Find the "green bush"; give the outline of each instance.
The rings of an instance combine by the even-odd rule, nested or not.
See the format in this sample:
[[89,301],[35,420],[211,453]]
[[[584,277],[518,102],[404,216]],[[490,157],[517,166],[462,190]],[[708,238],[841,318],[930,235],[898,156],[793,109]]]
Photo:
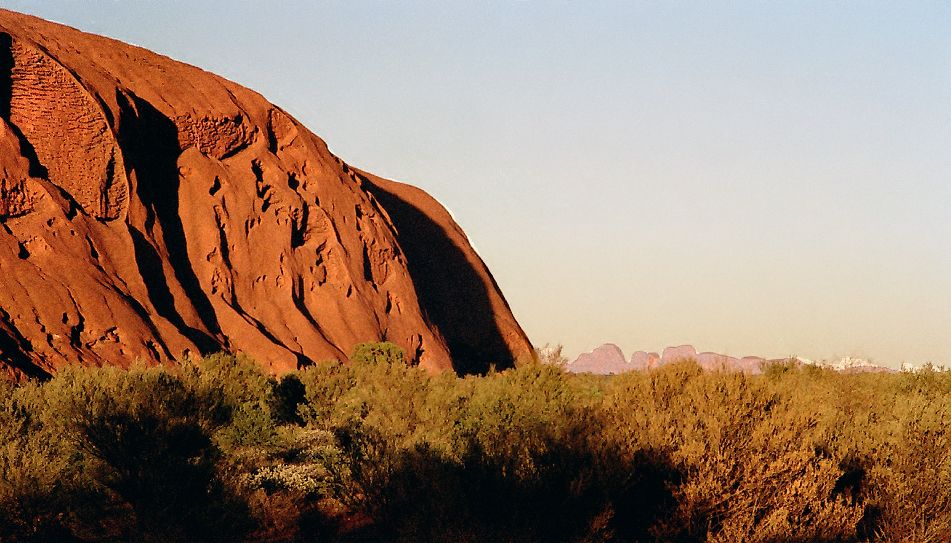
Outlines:
[[382,342],[372,343],[361,343],[355,346],[350,359],[352,363],[369,364],[403,364],[405,359],[405,352],[401,347],[391,342]]
[[275,421],[280,424],[290,423],[301,425],[305,422],[298,408],[306,401],[306,387],[296,374],[288,374],[274,384],[270,403],[268,407]]
[[0,384],[0,541],[485,541],[874,542],[951,541],[951,372],[932,369],[917,373],[847,375],[797,364],[770,365],[762,376],[705,372],[689,360],[650,371],[607,377],[567,374],[556,364],[527,363],[510,370],[463,378],[407,366],[394,348],[365,343],[349,363],[327,362],[275,379],[247,358],[219,355],[167,367],[65,369],[45,383]]
[[196,408],[203,403],[176,375],[158,368],[135,367],[128,371],[111,368],[95,370],[67,369],[43,387],[43,399],[46,404],[42,419],[43,424],[60,432],[69,444],[75,465],[88,478],[87,488],[100,490],[108,499],[107,508],[100,513],[104,518],[111,516],[110,508],[117,505],[128,510],[127,523],[121,525],[120,534],[159,541],[212,540],[230,540],[240,533],[242,512],[239,504],[234,502],[217,475],[215,463],[218,451],[211,439],[220,422]]
[[85,519],[95,516],[89,514],[88,505],[102,501],[96,489],[86,489],[80,473],[73,469],[72,457],[62,434],[42,425],[37,418],[42,413],[34,408],[40,389],[35,385],[26,385],[16,389],[4,381],[0,386],[0,541],[44,541],[67,540],[70,536],[69,525],[74,524],[76,516]]

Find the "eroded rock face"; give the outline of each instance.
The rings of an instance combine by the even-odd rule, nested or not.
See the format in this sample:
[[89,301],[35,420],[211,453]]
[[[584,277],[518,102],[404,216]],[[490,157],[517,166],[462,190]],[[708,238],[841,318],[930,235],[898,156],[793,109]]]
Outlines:
[[25,215],[34,209],[39,199],[43,197],[44,192],[38,181],[31,176],[28,160],[20,155],[20,147],[16,134],[4,120],[0,118],[0,219]]
[[357,342],[388,340],[402,345],[413,362],[435,370],[484,371],[491,363],[503,368],[532,350],[486,267],[448,213],[423,191],[354,169],[330,153],[323,141],[256,93],[201,70],[125,44],[0,9],[0,323],[0,368],[13,375],[46,375],[65,363],[126,365],[139,358],[154,362],[176,360],[188,352],[243,351],[275,372],[330,358],[344,358]]

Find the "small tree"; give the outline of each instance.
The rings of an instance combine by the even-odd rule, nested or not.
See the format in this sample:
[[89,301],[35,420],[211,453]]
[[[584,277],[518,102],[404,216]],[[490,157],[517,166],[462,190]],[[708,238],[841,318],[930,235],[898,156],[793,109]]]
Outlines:
[[367,342],[356,345],[350,358],[351,362],[356,363],[381,364],[387,363],[394,364],[405,364],[405,352],[401,347],[391,342]]

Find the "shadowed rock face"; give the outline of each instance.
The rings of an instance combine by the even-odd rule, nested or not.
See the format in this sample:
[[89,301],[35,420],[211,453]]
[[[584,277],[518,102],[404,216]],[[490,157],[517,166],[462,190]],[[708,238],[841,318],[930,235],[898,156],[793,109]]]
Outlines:
[[330,153],[325,143],[260,95],[214,75],[139,48],[0,9],[0,314],[0,369],[15,376],[49,374],[65,363],[126,365],[139,358],[154,362],[175,360],[187,352],[239,351],[249,353],[272,371],[283,371],[324,359],[345,357],[357,342],[390,340],[404,347],[410,360],[433,370],[484,371],[492,364],[503,368],[532,350],[489,272],[456,223],[436,201],[418,189],[355,170]]

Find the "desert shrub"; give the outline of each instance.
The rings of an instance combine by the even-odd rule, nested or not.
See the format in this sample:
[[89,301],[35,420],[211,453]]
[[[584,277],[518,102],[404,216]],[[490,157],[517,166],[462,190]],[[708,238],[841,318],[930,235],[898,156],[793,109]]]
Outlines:
[[368,342],[356,345],[350,358],[351,362],[361,364],[403,364],[405,359],[405,352],[401,347],[391,342]]
[[298,406],[298,412],[306,424],[328,426],[339,401],[357,385],[356,373],[353,367],[338,361],[327,361],[307,368],[299,374],[299,378],[304,386],[304,402]]
[[801,364],[796,358],[790,358],[779,361],[769,361],[761,363],[761,370],[767,379],[774,380],[781,379],[782,377],[798,371]]
[[[101,494],[95,490],[86,488],[80,474],[73,468],[66,444],[61,435],[39,423],[36,412],[30,408],[40,387],[31,384],[16,389],[8,383],[0,382],[0,541],[67,541],[73,538],[71,528],[77,527],[77,517],[87,517],[83,513],[103,500]],[[96,528],[95,524],[86,522],[87,527]]]
[[276,379],[246,358],[218,355],[173,366],[63,370],[47,383],[0,384],[0,541],[209,540],[286,541],[681,541],[854,541],[859,542],[948,541],[951,532],[951,372],[929,369],[916,373],[850,375],[796,364],[769,365],[761,376],[705,372],[689,360],[655,370],[608,377],[567,374],[558,365],[533,362],[483,376],[432,375],[373,348],[349,363],[325,362]]
[[[0,540],[105,540],[208,541],[233,540],[251,527],[245,497],[238,495],[234,483],[242,469],[250,469],[247,459],[236,454],[251,447],[273,447],[278,426],[270,411],[277,383],[246,359],[220,355],[174,367],[90,368],[67,368],[45,383],[28,384],[14,389],[4,385],[0,407],[0,505]],[[256,462],[263,462],[264,454],[259,452]]]
[[276,420],[272,410],[277,404],[274,397],[276,381],[261,370],[260,366],[247,357],[215,354],[196,361],[187,361],[177,369],[184,386],[192,393],[197,403],[196,407],[203,415],[216,424],[216,430],[213,436],[218,445],[228,450],[249,447],[267,447],[273,445],[277,437]]
[[946,393],[943,399],[928,396],[933,389],[926,387],[928,394],[907,396],[903,393],[890,412],[882,414],[875,425],[866,428],[874,448],[861,457],[860,467],[864,476],[861,496],[868,507],[865,530],[869,536],[884,542],[913,541],[951,541],[951,434],[951,404]]
[[788,400],[759,381],[735,374],[713,374],[695,382],[681,394],[684,440],[673,456],[685,476],[676,493],[679,511],[673,522],[681,521],[691,537],[704,537],[712,541],[843,541],[851,538],[862,512],[833,498],[832,492],[841,474],[838,462],[817,453],[813,445],[813,416],[790,409]]
[[[325,365],[301,373],[306,399],[301,408],[309,427],[331,432],[336,437],[321,459],[330,479],[331,496],[389,538],[436,540],[499,538],[512,541],[559,540],[802,541],[855,540],[883,532],[872,520],[876,506],[867,480],[863,491],[850,482],[869,465],[883,461],[873,445],[884,441],[874,422],[895,405],[888,395],[905,376],[847,376],[788,365],[763,377],[704,373],[695,363],[685,362],[654,371],[607,378],[569,375],[550,365],[531,364],[481,377],[433,376],[398,364]],[[927,379],[908,394],[923,394],[936,386]],[[926,489],[940,501],[948,492]]]
[[[338,368],[308,370],[302,378],[308,385],[308,398],[336,397],[334,407],[312,425],[333,428],[335,447],[324,459],[336,500],[371,517],[378,537],[405,540],[490,540],[539,541],[577,537],[590,531],[593,517],[603,512],[606,493],[601,487],[598,456],[600,449],[587,442],[585,423],[593,423],[593,416],[581,414],[592,403],[582,388],[575,390],[565,373],[551,366],[531,365],[507,372],[463,379],[447,374],[434,377],[422,371],[397,364],[354,365],[343,388]],[[331,378],[322,383],[316,376],[330,372]],[[330,391],[318,391],[324,384]]]
[[275,421],[279,424],[293,424],[302,425],[305,421],[297,408],[306,401],[306,387],[296,374],[287,374],[274,384],[268,407]]
[[218,452],[211,438],[217,422],[197,408],[200,402],[176,375],[157,368],[135,367],[129,371],[117,369],[65,369],[42,388],[37,404],[41,424],[63,436],[68,445],[66,451],[72,469],[79,470],[86,490],[99,492],[107,498],[95,515],[88,515],[110,525],[118,537],[160,541],[198,540],[205,541],[234,539],[245,525],[241,504],[231,496],[216,475],[215,459]]
[[545,346],[534,349],[533,358],[540,364],[552,365],[564,369],[570,361],[564,354],[564,346],[559,344],[555,345],[546,344]]
[[620,432],[615,441],[630,444],[625,453],[629,458],[648,451],[660,451],[670,462],[667,483],[676,505],[668,518],[658,517],[649,530],[656,538],[689,541],[841,541],[853,537],[862,509],[844,504],[831,495],[842,472],[838,460],[818,454],[814,442],[819,438],[815,430],[816,413],[795,408],[786,394],[769,384],[789,369],[762,377],[749,377],[739,373],[704,373],[687,362],[644,374],[629,374],[613,380],[606,408],[609,432]]

